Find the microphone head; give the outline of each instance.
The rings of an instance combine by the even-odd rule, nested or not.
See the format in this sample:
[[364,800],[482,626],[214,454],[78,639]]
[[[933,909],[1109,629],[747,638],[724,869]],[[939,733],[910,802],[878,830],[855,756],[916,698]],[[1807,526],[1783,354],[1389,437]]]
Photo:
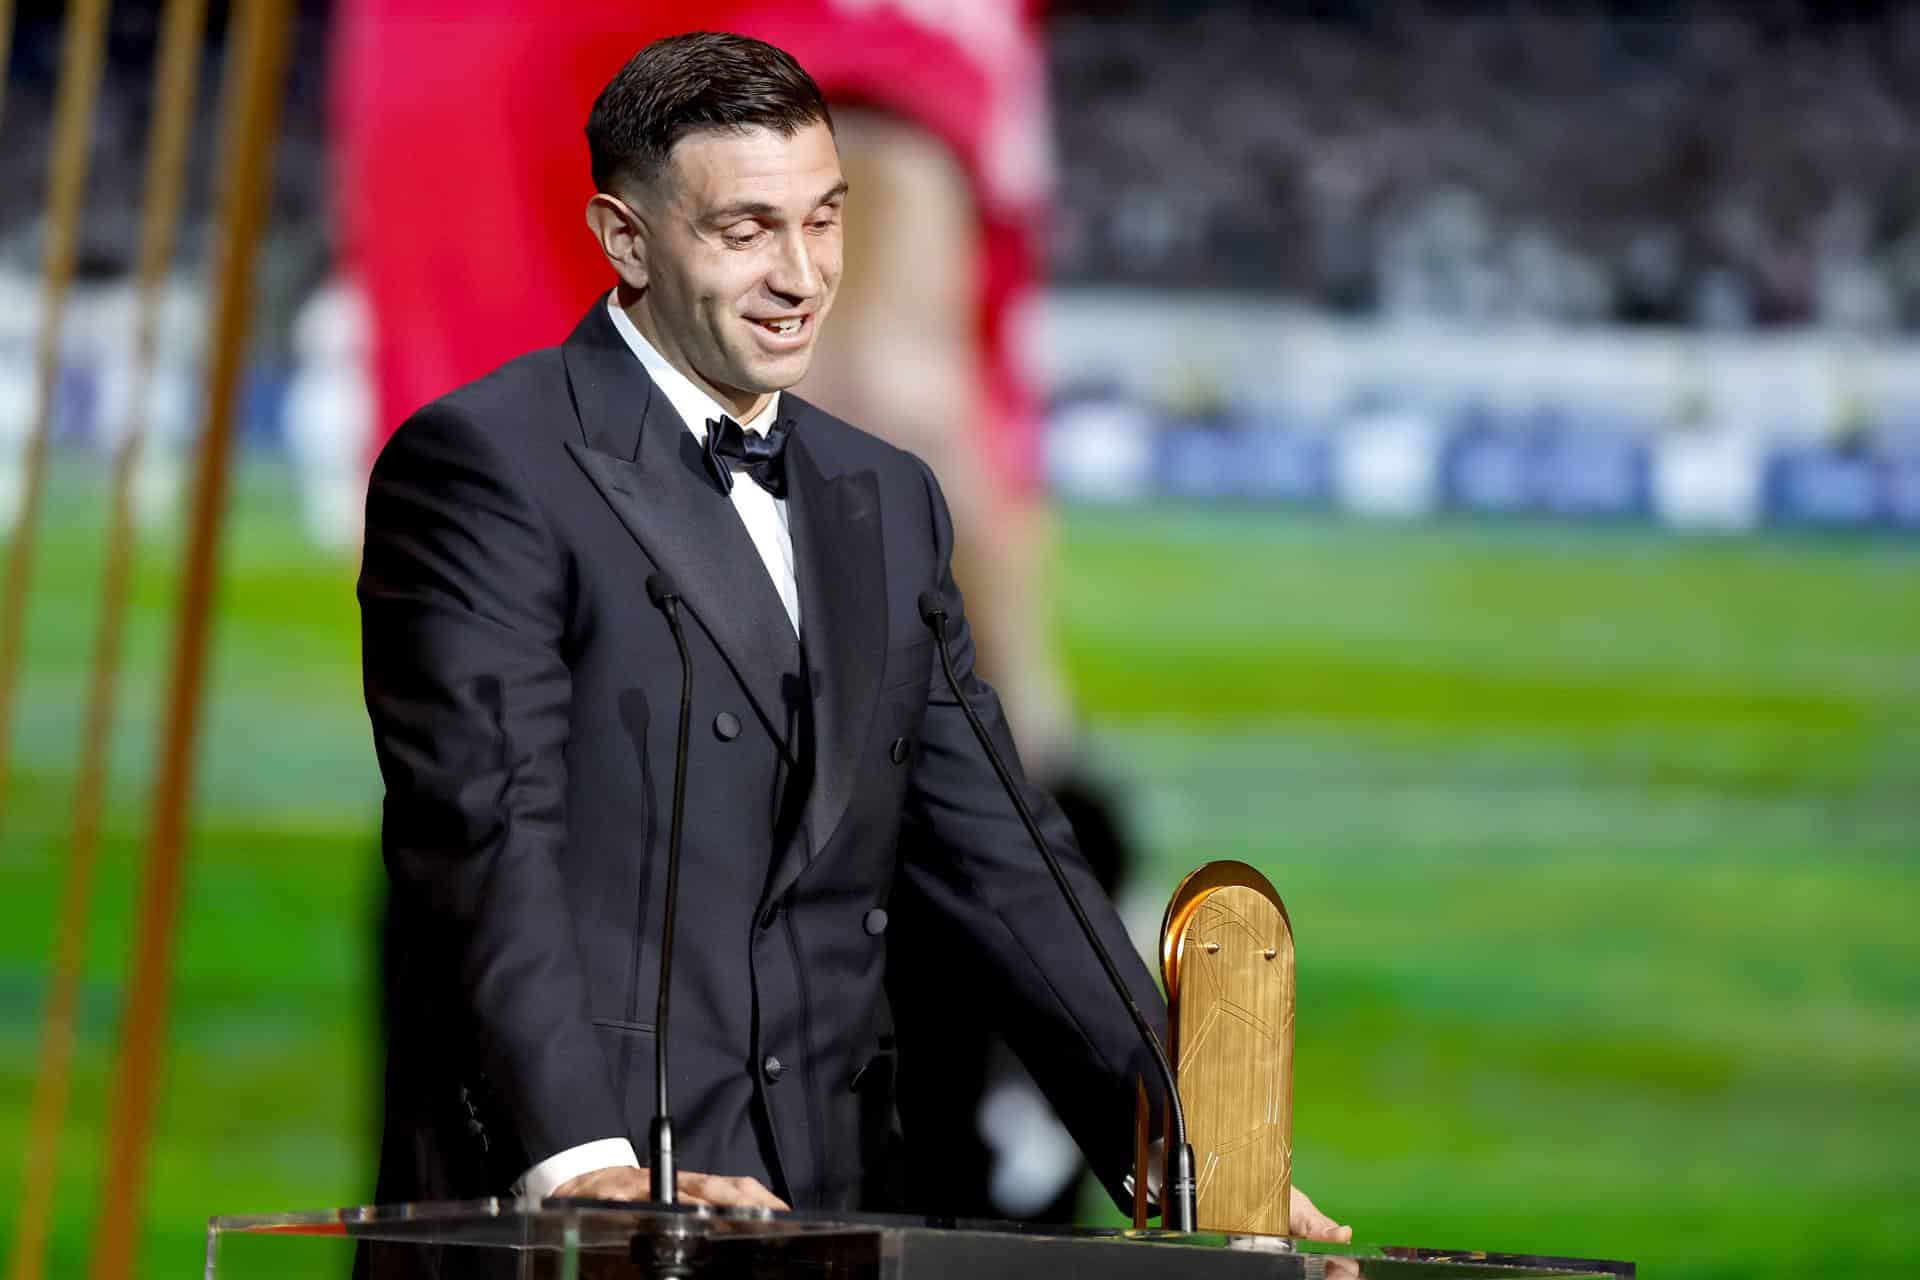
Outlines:
[[930,589],[921,593],[918,598],[918,610],[924,624],[930,627],[936,626],[936,620],[944,621],[948,614],[944,599],[940,592]]
[[671,577],[665,571],[656,571],[647,578],[645,586],[650,601],[657,607],[663,607],[668,600],[678,600],[679,593]]

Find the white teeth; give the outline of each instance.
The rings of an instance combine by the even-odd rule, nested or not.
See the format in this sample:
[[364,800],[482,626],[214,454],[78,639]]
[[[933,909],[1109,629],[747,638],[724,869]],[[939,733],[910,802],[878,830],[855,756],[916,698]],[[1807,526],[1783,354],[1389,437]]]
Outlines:
[[765,322],[767,326],[775,332],[784,335],[789,335],[798,331],[802,324],[802,318],[794,317]]

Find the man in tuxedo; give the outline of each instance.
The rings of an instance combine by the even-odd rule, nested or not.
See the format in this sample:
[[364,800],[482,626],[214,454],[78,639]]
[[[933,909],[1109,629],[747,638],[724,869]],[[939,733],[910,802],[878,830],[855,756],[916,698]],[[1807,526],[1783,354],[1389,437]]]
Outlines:
[[[890,1160],[894,1042],[884,980],[891,894],[909,894],[951,926],[952,960],[995,996],[1010,1037],[1116,1196],[1129,1163],[1133,1081],[1150,1059],[1037,856],[943,677],[917,602],[929,588],[946,600],[961,690],[1019,772],[995,693],[973,675],[973,645],[949,566],[953,529],[933,474],[917,459],[783,392],[802,377],[840,278],[844,182],[827,105],[805,71],[773,46],[703,32],[649,44],[602,91],[587,126],[596,187],[586,218],[617,282],[560,347],[528,354],[414,413],[383,450],[371,476],[361,581],[366,695],[387,792],[382,844],[393,887],[385,1128],[378,1195],[383,1202],[505,1194],[643,1198],[650,1185],[635,1148],[654,1107],[652,1024],[683,669],[667,617],[647,588],[661,574],[682,598],[693,704],[673,986],[672,1085],[682,1198],[720,1204],[849,1208],[884,1203]],[[1025,792],[1140,1004],[1164,1023],[1164,1005],[1049,799]],[[449,201],[445,234],[460,236],[457,198]]]

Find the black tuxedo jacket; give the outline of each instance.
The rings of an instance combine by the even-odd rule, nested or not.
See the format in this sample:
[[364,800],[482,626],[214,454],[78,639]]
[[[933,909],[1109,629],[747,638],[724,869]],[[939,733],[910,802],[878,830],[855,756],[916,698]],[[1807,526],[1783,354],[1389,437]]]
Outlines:
[[[997,996],[1008,1034],[1112,1188],[1129,1161],[1133,1076],[1148,1060],[947,689],[916,599],[936,587],[954,604],[954,653],[968,699],[1014,758],[994,692],[972,675],[973,649],[948,565],[953,533],[939,488],[922,462],[790,396],[789,511],[804,634],[799,642],[737,513],[705,469],[699,446],[597,304],[562,347],[534,352],[418,411],[392,438],[372,471],[361,582],[365,692],[386,789],[382,846],[392,885],[388,969],[389,1045],[379,1197],[384,1202],[500,1194],[532,1163],[586,1140],[628,1135],[644,1161],[654,1091],[652,1030],[681,672],[670,630],[643,585],[661,568],[681,589],[693,671],[693,718],[674,982],[670,1072],[681,1168],[757,1177],[798,1207],[868,1207],[888,1132],[893,1042],[885,973],[893,894],[935,911],[950,958]],[[1164,1005],[1049,799],[1029,787],[1027,795],[1143,1006],[1164,1019]]]

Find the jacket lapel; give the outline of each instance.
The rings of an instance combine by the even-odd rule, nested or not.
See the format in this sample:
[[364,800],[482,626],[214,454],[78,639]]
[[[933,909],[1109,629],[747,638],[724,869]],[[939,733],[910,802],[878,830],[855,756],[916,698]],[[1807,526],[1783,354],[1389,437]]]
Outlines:
[[[687,610],[712,639],[791,762],[800,754],[795,713],[800,701],[781,685],[799,666],[793,629],[759,555],[730,501],[707,476],[698,442],[616,332],[603,302],[597,302],[561,350],[586,443],[567,442],[569,451],[647,556],[673,578]],[[644,590],[644,579],[635,580],[634,590]]]
[[808,857],[825,850],[846,809],[877,701],[886,649],[886,592],[884,558],[879,531],[877,479],[871,470],[826,476],[806,443],[812,408],[794,397],[790,402],[797,426],[787,448],[789,522],[793,539],[804,645],[810,668],[814,710],[814,764],[805,820],[806,848],[796,841],[769,880],[768,899],[777,899],[803,871]]

